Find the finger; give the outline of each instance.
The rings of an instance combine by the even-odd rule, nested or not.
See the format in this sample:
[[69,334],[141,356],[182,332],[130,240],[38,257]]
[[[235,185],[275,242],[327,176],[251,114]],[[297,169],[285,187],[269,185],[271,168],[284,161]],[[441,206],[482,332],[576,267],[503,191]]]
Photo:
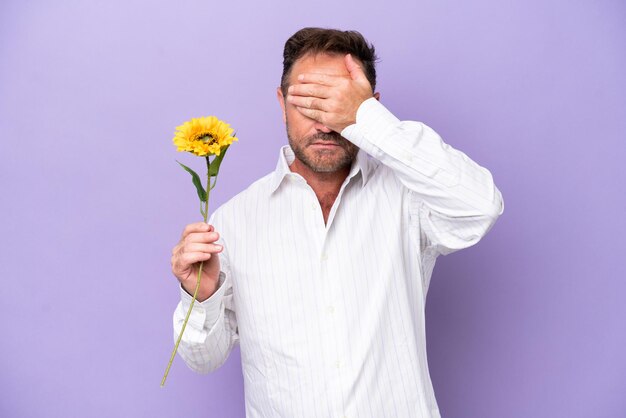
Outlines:
[[290,86],[288,90],[289,95],[304,96],[316,97],[321,98],[327,98],[331,96],[332,89],[326,86],[321,85],[317,84],[296,84]]
[[212,255],[212,253],[198,252],[191,252],[189,253],[183,253],[176,255],[171,258],[172,269],[175,273],[183,271],[188,269],[195,263],[208,260]]
[[287,101],[295,106],[300,107],[325,111],[327,106],[325,99],[318,98],[305,96],[299,96],[287,95]]
[[367,78],[362,68],[354,59],[351,54],[347,54],[344,58],[345,63],[348,71],[350,75],[353,80],[358,80],[367,79]]
[[191,243],[185,245],[183,249],[184,253],[195,253],[199,252],[206,253],[217,253],[221,252],[223,248],[220,244]]
[[331,87],[336,85],[344,76],[335,75],[320,73],[304,73],[298,75],[297,80],[302,83],[310,83],[322,85]]
[[219,233],[215,231],[211,232],[197,233],[192,233],[187,236],[184,241],[187,243],[211,243],[217,241],[220,237]]
[[212,253],[198,252],[193,253],[186,253],[182,255],[179,259],[180,263],[179,265],[181,270],[184,270],[193,264],[200,262],[209,260],[212,256]]
[[296,108],[300,113],[309,118],[317,121],[321,123],[325,124],[323,118],[325,113],[321,111],[313,109],[310,109],[302,107],[296,107]]
[[203,222],[197,222],[199,223],[188,224],[184,229],[181,238],[184,238],[191,233],[198,232],[206,232],[211,231],[213,230],[213,226]]

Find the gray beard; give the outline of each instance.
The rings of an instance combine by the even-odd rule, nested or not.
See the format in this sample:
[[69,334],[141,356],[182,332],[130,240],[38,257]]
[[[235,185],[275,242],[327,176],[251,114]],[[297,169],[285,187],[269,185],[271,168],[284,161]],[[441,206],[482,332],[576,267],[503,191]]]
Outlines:
[[[335,132],[331,132],[327,133],[321,132],[305,138],[303,141],[294,141],[287,127],[287,132],[289,143],[295,155],[303,164],[314,172],[319,173],[326,173],[338,171],[350,166],[354,160],[358,151],[358,147],[348,141],[339,134]],[[344,151],[342,158],[334,161],[328,161],[323,156],[323,152],[314,157],[306,156],[305,148],[317,140],[321,140],[338,144]]]

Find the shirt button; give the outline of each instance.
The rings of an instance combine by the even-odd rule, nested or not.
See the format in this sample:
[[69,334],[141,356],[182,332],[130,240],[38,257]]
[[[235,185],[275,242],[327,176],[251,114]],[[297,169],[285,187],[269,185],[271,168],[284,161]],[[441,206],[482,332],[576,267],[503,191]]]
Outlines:
[[340,369],[342,366],[342,362],[340,361],[336,361],[335,366],[336,369]]
[[324,261],[328,260],[328,256],[327,253],[323,253],[321,257],[321,260]]
[[311,206],[311,210],[316,210],[316,205],[317,204],[311,203],[310,208]]
[[327,309],[328,314],[333,314],[334,312],[334,307],[332,306],[328,306]]

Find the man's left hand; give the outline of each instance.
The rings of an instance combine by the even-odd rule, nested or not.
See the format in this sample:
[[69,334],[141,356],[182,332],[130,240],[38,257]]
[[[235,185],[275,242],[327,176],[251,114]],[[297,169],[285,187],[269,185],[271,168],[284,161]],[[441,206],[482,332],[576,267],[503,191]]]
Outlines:
[[361,103],[369,98],[373,97],[371,86],[363,70],[354,60],[350,54],[343,57],[350,77],[330,74],[320,74],[310,73],[300,74],[297,79],[300,84],[294,84],[289,87],[287,101],[295,106],[304,115],[321,123],[339,134],[346,127],[356,122],[356,113]]

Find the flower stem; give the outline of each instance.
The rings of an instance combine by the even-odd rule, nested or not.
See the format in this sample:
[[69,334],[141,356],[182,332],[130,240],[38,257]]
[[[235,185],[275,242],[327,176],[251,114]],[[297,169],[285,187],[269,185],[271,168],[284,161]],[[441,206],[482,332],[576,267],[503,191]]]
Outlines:
[[[182,326],[181,330],[170,358],[160,386],[164,387],[168,375],[184,332],[194,305],[201,282],[201,277],[204,261],[201,261],[199,267],[195,290],[188,310]],[[209,171],[210,162],[208,156],[206,157],[207,167],[206,201],[203,213],[204,222],[206,223],[208,218],[209,198],[210,190],[212,189],[211,184],[211,177]]]

